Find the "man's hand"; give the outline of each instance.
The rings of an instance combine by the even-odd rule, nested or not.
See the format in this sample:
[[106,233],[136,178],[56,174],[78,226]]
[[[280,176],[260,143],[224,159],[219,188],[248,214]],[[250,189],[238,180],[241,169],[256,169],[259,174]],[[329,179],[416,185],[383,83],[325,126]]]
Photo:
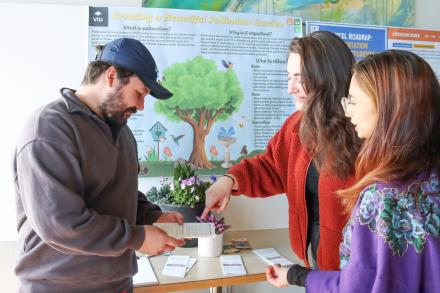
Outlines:
[[174,212],[174,211],[172,212],[163,212],[161,216],[156,220],[156,223],[177,223],[181,226],[184,222],[184,218],[182,214],[178,212]]
[[166,232],[159,228],[149,225],[145,225],[144,228],[145,232],[145,236],[144,241],[142,245],[138,250],[139,252],[150,255],[156,255],[161,254],[165,252],[169,252],[175,249],[176,246],[181,246],[186,242],[182,239],[176,239],[168,235]]
[[205,193],[206,197],[205,204],[205,208],[202,214],[201,218],[206,218],[211,210],[219,213],[223,211],[227,206],[230,200],[232,190],[234,182],[229,178],[225,177],[221,177],[211,186],[207,189]]
[[289,284],[287,280],[287,273],[289,269],[290,268],[282,267],[278,264],[276,265],[270,266],[266,268],[266,275],[267,281],[277,288],[284,288],[288,286]]

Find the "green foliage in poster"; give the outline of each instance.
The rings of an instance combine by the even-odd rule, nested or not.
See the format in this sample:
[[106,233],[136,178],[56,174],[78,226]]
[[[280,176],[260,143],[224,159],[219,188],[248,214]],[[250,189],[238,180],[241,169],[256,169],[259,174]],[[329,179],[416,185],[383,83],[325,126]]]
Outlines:
[[[164,71],[164,79],[160,82],[173,93],[173,98],[168,100],[158,100],[155,104],[155,111],[165,115],[170,121],[182,121],[182,117],[177,114],[178,108],[184,116],[199,121],[204,110],[208,110],[209,117],[222,121],[226,120],[231,114],[237,111],[243,99],[243,93],[237,76],[234,70],[230,69],[220,71],[216,63],[212,60],[207,59],[201,56],[198,56],[184,63],[176,63]],[[205,124],[209,122],[208,117],[204,117]]]

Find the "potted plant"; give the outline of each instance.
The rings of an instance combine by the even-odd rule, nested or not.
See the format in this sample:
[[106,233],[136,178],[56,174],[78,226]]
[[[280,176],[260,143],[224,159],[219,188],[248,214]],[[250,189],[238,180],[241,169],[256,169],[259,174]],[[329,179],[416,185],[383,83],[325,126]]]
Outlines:
[[219,256],[222,252],[223,244],[223,235],[224,231],[231,227],[230,225],[226,225],[224,221],[224,217],[219,220],[218,221],[214,215],[210,214],[208,217],[204,218],[197,217],[197,221],[203,223],[213,223],[215,228],[215,233],[216,233],[215,237],[209,237],[199,238],[198,245],[198,252],[199,256],[210,257],[215,257]]
[[[208,181],[202,181],[195,173],[194,167],[190,163],[183,160],[175,162],[174,168],[173,177],[162,177],[161,182],[159,187],[153,187],[145,193],[148,199],[148,200],[159,205],[163,211],[177,211],[184,215],[184,222],[196,222],[196,218],[201,215],[204,209],[205,199],[205,191],[212,183],[216,181],[216,176],[212,175]],[[197,239],[190,240],[187,240],[184,247],[192,247],[197,246]]]

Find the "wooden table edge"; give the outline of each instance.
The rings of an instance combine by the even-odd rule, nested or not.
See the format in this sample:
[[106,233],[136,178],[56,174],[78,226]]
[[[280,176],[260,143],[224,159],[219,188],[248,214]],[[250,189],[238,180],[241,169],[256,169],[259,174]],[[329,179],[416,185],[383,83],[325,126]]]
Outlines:
[[266,281],[266,276],[264,272],[259,274],[248,275],[240,276],[228,277],[196,281],[184,282],[180,282],[169,284],[158,284],[135,287],[134,290],[135,293],[158,292],[167,292],[200,289],[214,287],[229,286],[233,285],[246,284],[255,282]]

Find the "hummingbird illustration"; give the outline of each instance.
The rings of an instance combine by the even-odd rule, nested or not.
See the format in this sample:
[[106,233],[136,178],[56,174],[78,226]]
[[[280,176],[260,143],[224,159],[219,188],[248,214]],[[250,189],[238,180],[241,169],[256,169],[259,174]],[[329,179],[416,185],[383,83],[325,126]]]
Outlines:
[[180,135],[176,135],[178,136],[171,135],[172,138],[174,142],[178,145],[179,145],[179,140],[183,138],[184,136],[184,134]]

